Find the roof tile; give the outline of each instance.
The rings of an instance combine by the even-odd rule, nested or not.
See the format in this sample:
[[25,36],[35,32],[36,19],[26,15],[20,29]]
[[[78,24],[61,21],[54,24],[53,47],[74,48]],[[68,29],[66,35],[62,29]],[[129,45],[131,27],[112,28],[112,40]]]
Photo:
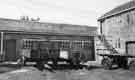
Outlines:
[[92,33],[94,34],[97,29],[97,27],[92,26],[80,25],[64,24],[49,23],[45,22],[38,22],[28,21],[18,20],[8,19],[0,18],[0,30],[7,31],[5,30],[12,31],[20,31],[29,32],[33,32],[52,33],[65,34],[70,35],[74,34],[79,35],[91,35]]
[[102,16],[98,19],[100,20],[101,19],[103,19],[110,16],[115,15],[118,13],[120,13],[125,10],[130,9],[135,7],[135,0],[132,0],[128,2],[119,6],[118,6],[110,11],[106,13]]

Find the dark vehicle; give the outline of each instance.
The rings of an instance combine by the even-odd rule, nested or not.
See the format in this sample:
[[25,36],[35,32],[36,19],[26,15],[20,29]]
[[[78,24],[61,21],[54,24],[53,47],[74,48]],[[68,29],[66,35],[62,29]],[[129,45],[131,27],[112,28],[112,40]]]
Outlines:
[[[126,44],[126,53],[121,54],[117,52],[117,50],[111,45],[107,42],[105,41],[107,41],[103,35],[99,37],[102,37],[101,41],[103,41],[103,42],[106,47],[106,49],[98,49],[97,52],[98,50],[98,55],[102,56],[103,58],[101,62],[101,63],[105,69],[112,69],[113,65],[117,65],[119,68],[123,68],[133,70],[135,70],[135,53],[134,55],[135,49],[135,41],[127,41]],[[108,54],[107,52],[109,52],[107,51],[112,52]]]

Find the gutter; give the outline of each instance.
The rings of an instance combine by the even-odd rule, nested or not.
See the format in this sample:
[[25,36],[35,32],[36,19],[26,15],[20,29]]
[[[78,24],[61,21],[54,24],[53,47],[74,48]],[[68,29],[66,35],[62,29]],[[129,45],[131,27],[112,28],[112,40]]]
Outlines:
[[3,53],[4,55],[3,50],[4,44],[3,46],[4,42],[4,38],[3,40],[4,34],[4,32],[2,32],[0,33],[1,35],[1,40],[0,41],[1,43],[0,48],[1,46],[0,51],[1,61],[3,61]]

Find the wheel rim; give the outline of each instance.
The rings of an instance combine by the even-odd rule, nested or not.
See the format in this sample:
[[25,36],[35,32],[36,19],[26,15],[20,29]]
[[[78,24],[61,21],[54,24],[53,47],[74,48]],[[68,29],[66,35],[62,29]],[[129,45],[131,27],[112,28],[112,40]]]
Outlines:
[[135,71],[135,63],[131,63],[129,67],[129,69]]
[[105,69],[110,69],[112,66],[112,62],[108,59],[103,59],[102,64]]

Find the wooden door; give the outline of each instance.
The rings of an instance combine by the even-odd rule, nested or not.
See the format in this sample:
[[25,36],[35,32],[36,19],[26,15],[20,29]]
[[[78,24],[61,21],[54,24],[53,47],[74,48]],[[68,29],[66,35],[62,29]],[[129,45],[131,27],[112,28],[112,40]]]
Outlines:
[[4,60],[7,61],[16,61],[16,40],[8,40],[4,41],[4,43],[5,55]]
[[128,42],[126,45],[126,50],[127,54],[131,55],[135,55],[135,42]]

